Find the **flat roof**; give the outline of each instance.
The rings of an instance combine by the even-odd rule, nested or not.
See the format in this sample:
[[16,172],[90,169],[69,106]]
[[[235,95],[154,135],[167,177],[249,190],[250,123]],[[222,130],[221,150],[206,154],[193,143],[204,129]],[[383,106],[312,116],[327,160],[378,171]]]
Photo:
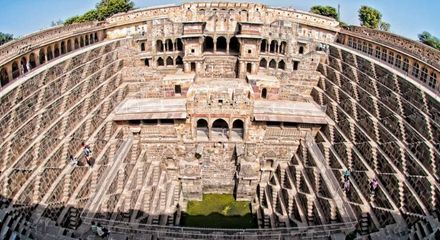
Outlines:
[[116,108],[115,113],[113,120],[131,120],[154,119],[185,119],[187,115],[186,110],[186,99],[184,98],[160,99],[126,99]]
[[162,80],[165,81],[188,81],[193,82],[195,78],[195,73],[181,73],[179,74],[169,74],[163,77]]
[[323,124],[327,124],[326,118],[326,114],[320,106],[315,103],[309,102],[300,102],[280,100],[256,100],[254,103],[254,108],[253,115],[256,121],[270,121],[291,122],[302,123]]

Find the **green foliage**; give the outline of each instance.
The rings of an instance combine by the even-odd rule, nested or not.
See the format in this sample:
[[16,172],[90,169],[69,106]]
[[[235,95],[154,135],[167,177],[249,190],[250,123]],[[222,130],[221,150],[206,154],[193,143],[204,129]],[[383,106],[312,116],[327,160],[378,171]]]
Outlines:
[[80,22],[80,18],[82,17],[79,16],[72,16],[74,17],[67,18],[64,22],[65,25],[69,25],[71,24]]
[[98,20],[105,20],[106,18],[111,16],[117,13],[124,12],[126,12],[134,8],[134,3],[129,0],[101,0],[101,2],[97,4],[96,9],[98,13]]
[[10,41],[13,40],[13,35],[11,34],[4,33],[0,32],[0,45],[6,44],[5,43]]
[[378,29],[379,25],[381,21],[382,15],[379,11],[371,7],[367,6],[361,6],[361,7],[358,12],[359,14],[359,19],[361,23],[361,26],[363,26],[374,29]]
[[94,9],[92,10],[91,10],[87,12],[81,16],[79,21],[82,22],[93,21],[98,19],[99,15],[98,11]]
[[199,227],[229,228],[257,228],[255,218],[250,211],[250,203],[247,201],[235,201],[233,195],[229,194],[203,194],[203,201],[189,201],[187,207],[187,212],[183,214],[182,225],[186,226]]
[[425,31],[418,35],[419,41],[427,45],[437,49],[440,50],[440,40],[436,37],[430,34],[429,32]]
[[385,31],[387,31],[387,33],[390,29],[391,25],[389,23],[382,21],[380,23],[380,30]]
[[115,14],[122,12],[126,12],[134,8],[134,3],[130,0],[101,0],[96,6],[96,8],[85,13],[84,15],[76,16],[66,19],[64,23],[67,25],[69,24],[86,22],[99,20],[100,21],[104,20],[109,17]]
[[333,19],[339,20],[339,17],[337,11],[334,7],[330,6],[329,6],[315,5],[317,6],[312,6],[310,10],[311,13],[319,14],[320,15],[335,18]]

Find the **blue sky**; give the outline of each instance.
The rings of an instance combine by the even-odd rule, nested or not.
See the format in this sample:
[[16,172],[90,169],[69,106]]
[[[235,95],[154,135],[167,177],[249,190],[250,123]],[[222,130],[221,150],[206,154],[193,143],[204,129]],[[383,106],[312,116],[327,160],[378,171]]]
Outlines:
[[[261,0],[253,2],[260,2],[272,6],[289,6],[303,10],[309,10],[312,5],[330,5],[336,7],[340,4],[342,20],[349,24],[359,24],[357,12],[361,5],[369,5],[381,11],[383,15],[383,20],[390,23],[392,32],[417,40],[417,34],[425,30],[440,38],[440,0],[367,0],[269,0]],[[94,7],[99,0],[0,0],[0,6],[2,9],[0,17],[0,32],[5,32],[14,34],[14,36],[21,36],[50,26],[51,22],[71,16],[80,14]],[[182,1],[176,0],[134,0],[136,7],[143,7],[173,3],[182,3]]]

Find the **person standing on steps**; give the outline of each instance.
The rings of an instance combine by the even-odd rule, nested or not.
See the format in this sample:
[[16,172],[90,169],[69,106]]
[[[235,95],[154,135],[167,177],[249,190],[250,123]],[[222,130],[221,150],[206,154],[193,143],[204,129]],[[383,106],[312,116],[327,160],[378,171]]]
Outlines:
[[347,168],[343,173],[345,183],[347,180],[348,182],[351,173],[349,168]]
[[78,159],[72,155],[70,155],[69,158],[69,163],[73,166],[77,165],[78,163]]
[[347,193],[349,193],[350,189],[350,181],[348,180],[347,179],[344,183],[344,191]]
[[87,145],[83,142],[82,141],[83,152],[86,159],[87,163],[90,167],[92,167],[91,156],[92,151],[91,150],[89,146],[90,145]]
[[377,179],[375,177],[370,183],[370,189],[371,195],[373,195],[374,196],[379,184]]

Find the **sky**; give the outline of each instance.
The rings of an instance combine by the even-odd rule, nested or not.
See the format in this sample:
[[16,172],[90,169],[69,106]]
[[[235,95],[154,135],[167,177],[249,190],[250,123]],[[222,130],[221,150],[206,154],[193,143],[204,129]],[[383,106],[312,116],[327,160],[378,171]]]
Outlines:
[[[417,35],[423,31],[427,31],[440,39],[440,0],[420,0],[416,1],[412,0],[249,0],[245,2],[257,2],[278,7],[292,7],[298,9],[308,11],[312,5],[329,5],[336,8],[340,4],[341,20],[348,24],[359,25],[357,10],[363,5],[367,5],[378,9],[383,15],[382,20],[391,23],[391,32],[413,39],[417,39]],[[50,27],[52,21],[63,20],[71,16],[78,15],[92,9],[99,0],[0,0],[0,6],[1,10],[0,19],[0,32],[11,33],[16,37],[25,35],[45,28]],[[174,3],[178,4],[184,2],[179,0],[133,0],[136,7],[146,7]]]

